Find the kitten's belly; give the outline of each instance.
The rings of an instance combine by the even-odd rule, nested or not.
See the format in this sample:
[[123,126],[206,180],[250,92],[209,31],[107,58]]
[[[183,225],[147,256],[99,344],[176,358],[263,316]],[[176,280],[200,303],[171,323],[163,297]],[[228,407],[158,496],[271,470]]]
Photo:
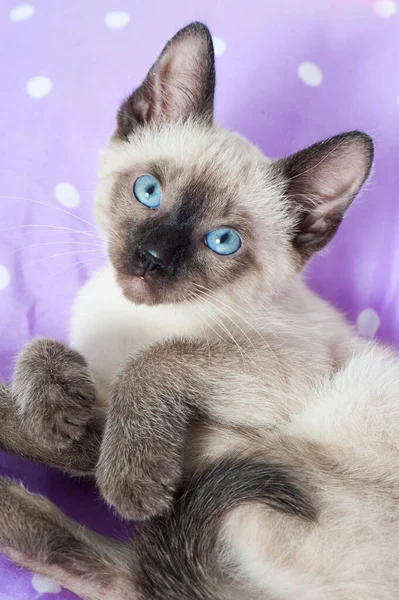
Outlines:
[[106,404],[110,387],[118,370],[124,363],[128,357],[152,343],[180,335],[194,335],[202,330],[201,325],[197,325],[188,311],[184,312],[179,306],[138,306],[128,301],[123,295],[115,280],[111,267],[107,266],[92,277],[79,291],[73,306],[70,327],[70,345],[83,354],[90,366],[94,376],[98,393],[98,399],[101,404]]

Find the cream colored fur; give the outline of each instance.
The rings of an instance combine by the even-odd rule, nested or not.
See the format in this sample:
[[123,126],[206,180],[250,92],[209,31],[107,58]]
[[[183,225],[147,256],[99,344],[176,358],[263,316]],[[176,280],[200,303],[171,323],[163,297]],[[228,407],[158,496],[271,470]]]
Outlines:
[[[172,156],[178,165],[196,166],[200,172],[211,161],[222,179],[231,179],[243,168],[253,169],[251,196],[245,199],[246,190],[239,190],[244,202],[251,202],[259,228],[264,222],[266,212],[273,233],[261,248],[265,270],[261,275],[261,284],[225,289],[220,294],[207,293],[196,302],[153,306],[137,306],[125,299],[116,282],[113,267],[109,264],[86,284],[76,298],[71,324],[71,344],[85,355],[100,389],[100,402],[104,405],[115,374],[128,358],[155,342],[177,338],[216,340],[221,336],[239,344],[238,363],[227,358],[224,372],[204,367],[204,377],[220,378],[221,393],[218,401],[210,404],[215,423],[206,432],[194,429],[187,455],[187,469],[193,468],[200,457],[236,453],[254,456],[271,455],[301,475],[311,491],[318,513],[318,523],[305,523],[269,509],[241,507],[226,517],[222,535],[248,589],[247,598],[275,597],[284,600],[350,600],[393,600],[399,597],[399,361],[391,351],[359,340],[340,314],[312,293],[297,274],[284,235],[290,217],[278,197],[281,193],[281,183],[269,180],[270,197],[262,200],[256,217],[256,189],[260,191],[261,169],[267,162],[258,151],[239,138],[218,129],[211,135],[193,121],[179,128],[173,126],[135,136],[131,143],[112,141],[102,155],[95,213],[104,237],[112,235],[108,212],[108,200],[120,173],[151,161],[156,163]],[[238,425],[240,434],[230,427]]]

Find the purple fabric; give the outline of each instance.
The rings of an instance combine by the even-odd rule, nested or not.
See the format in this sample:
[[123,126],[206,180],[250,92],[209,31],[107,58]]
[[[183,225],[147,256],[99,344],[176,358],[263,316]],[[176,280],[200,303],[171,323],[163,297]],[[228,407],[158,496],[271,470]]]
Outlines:
[[[16,0],[2,0],[0,10],[1,78],[0,147],[1,151],[0,240],[0,376],[10,378],[13,354],[32,336],[40,334],[66,340],[70,307],[75,292],[101,261],[93,228],[80,219],[91,221],[91,198],[95,180],[97,152],[113,129],[115,110],[123,96],[140,82],[166,40],[190,20],[206,21],[216,38],[218,83],[216,101],[217,122],[246,135],[272,157],[284,155],[317,140],[348,129],[361,128],[373,135],[377,146],[374,175],[325,255],[314,260],[308,272],[312,286],[346,313],[366,336],[375,332],[386,341],[399,342],[398,284],[399,248],[397,237],[399,222],[398,181],[399,97],[399,17],[394,0],[306,0],[219,2],[211,0],[132,2],[125,0],[35,0],[21,7]],[[111,515],[91,487],[41,467],[0,453],[0,473],[22,479],[31,490],[43,492],[76,519],[101,532],[123,537],[127,526]],[[43,593],[44,583],[17,569],[0,557],[0,600],[32,600],[57,598],[56,585],[51,594]],[[57,596],[62,600],[75,598],[64,590]]]

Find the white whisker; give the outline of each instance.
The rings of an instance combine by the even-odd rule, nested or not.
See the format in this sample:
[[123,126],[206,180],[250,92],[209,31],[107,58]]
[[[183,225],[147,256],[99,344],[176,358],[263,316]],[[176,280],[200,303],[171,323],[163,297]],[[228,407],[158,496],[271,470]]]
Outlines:
[[[271,352],[278,362],[278,359],[273,349],[270,344],[261,333],[255,326],[255,325],[243,317],[239,312],[228,305],[215,296],[210,294],[211,290],[208,289],[196,283],[194,284],[201,293],[215,301],[230,310],[236,315],[256,333]],[[255,312],[251,314],[243,309],[242,310],[245,314],[246,311],[249,316],[259,317]],[[277,334],[275,332],[271,332],[273,336],[279,339]],[[235,305],[241,310],[241,308],[236,302]]]
[[216,325],[216,326],[221,328],[228,336],[235,345],[240,352],[243,362],[245,366],[244,355],[251,363],[256,364],[253,360],[242,348],[226,325],[219,320],[216,316],[209,312],[205,308],[202,303],[198,302],[198,307],[205,312],[205,313]]
[[62,253],[48,256],[41,258],[37,260],[33,263],[33,262],[26,264],[25,264],[15,271],[17,273],[23,270],[27,267],[35,266],[39,263],[41,263],[46,260],[64,256],[74,255],[81,253],[95,253],[99,254],[100,251],[96,249],[97,250],[77,250],[70,252]]
[[45,231],[46,229],[55,230],[65,231],[79,234],[84,235],[98,239],[103,242],[108,242],[108,240],[104,240],[99,236],[87,231],[59,226],[52,225],[48,224],[27,224],[23,225],[11,226],[0,230],[0,233],[4,233],[4,232],[18,229],[33,228],[41,228]]
[[259,356],[259,354],[258,350],[251,339],[250,338],[243,328],[240,327],[237,322],[233,319],[224,311],[219,307],[214,304],[209,300],[208,300],[203,296],[207,296],[210,297],[210,295],[203,292],[200,292],[202,296],[202,301],[203,301],[213,308],[219,312],[233,324],[244,336],[251,345],[255,351],[258,356]]
[[21,247],[14,250],[6,254],[5,256],[9,256],[14,254],[31,248],[35,248],[48,246],[59,245],[71,245],[88,246],[93,248],[97,248],[99,251],[102,250],[102,247],[98,245],[79,241],[63,240],[65,241],[55,241],[38,244],[33,244]]
[[57,211],[68,215],[88,225],[95,230],[97,229],[94,224],[79,216],[75,214],[60,207],[56,206],[36,200],[32,198],[21,196],[0,196],[0,200],[8,200],[6,199],[15,200],[23,200],[31,202]]
[[[209,338],[206,330],[206,327],[213,331],[214,331],[202,314],[200,316],[197,312],[197,315],[200,319],[200,323],[204,338],[206,342],[208,350],[208,357],[209,365],[211,365],[212,356],[211,355],[211,348]],[[196,297],[194,293],[191,293],[189,298],[196,306],[198,303]],[[205,328],[204,326],[204,322],[206,326]]]

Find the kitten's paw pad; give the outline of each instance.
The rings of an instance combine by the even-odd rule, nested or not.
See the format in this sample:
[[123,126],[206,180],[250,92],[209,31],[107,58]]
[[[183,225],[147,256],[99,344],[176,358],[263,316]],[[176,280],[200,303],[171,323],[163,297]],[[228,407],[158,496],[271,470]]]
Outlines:
[[52,340],[38,339],[27,346],[18,358],[12,386],[27,431],[40,443],[54,447],[66,447],[85,434],[87,423],[92,414],[92,408],[95,401],[95,388],[87,365],[83,357],[63,344]]

